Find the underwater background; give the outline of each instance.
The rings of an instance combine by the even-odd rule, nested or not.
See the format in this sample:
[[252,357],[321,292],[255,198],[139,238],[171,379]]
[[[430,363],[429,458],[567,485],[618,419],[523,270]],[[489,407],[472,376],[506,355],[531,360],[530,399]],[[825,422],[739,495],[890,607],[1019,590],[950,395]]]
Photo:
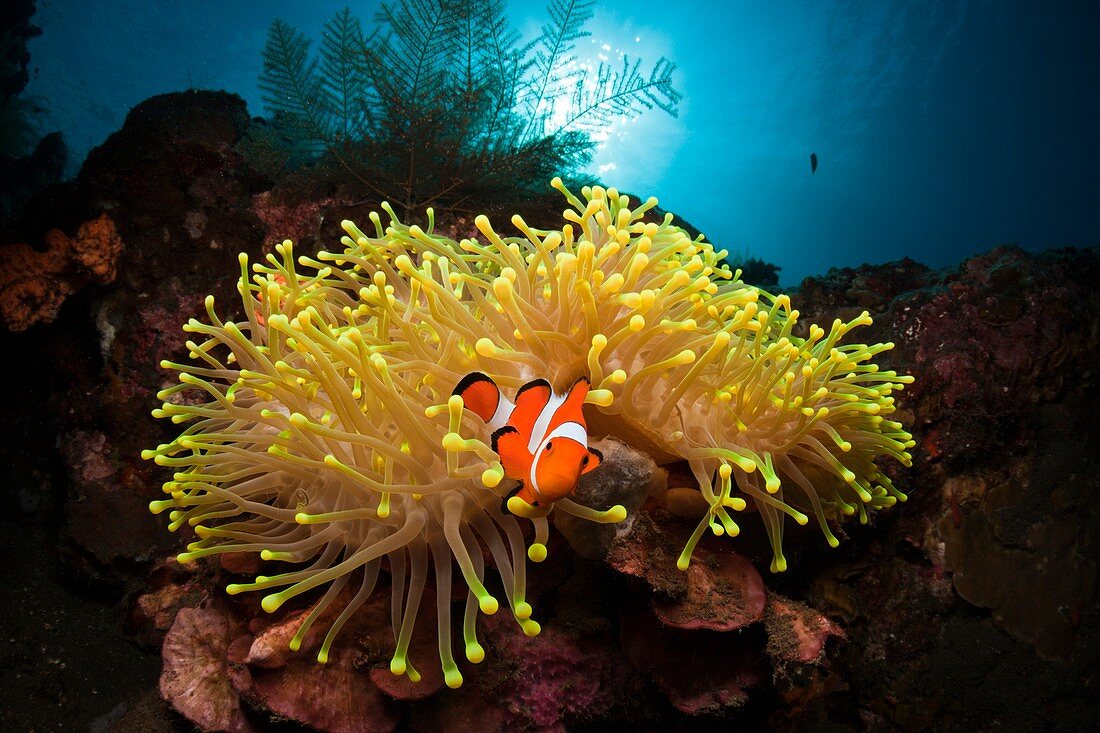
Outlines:
[[[315,58],[338,19],[357,18],[369,33],[379,11],[443,7],[434,0],[357,3],[13,0],[0,12],[0,429],[0,731],[177,731],[871,731],[1100,730],[1100,608],[1096,603],[1100,529],[1100,216],[1100,2],[739,2],[456,0],[448,8],[490,7],[534,57],[560,26],[573,32],[574,57],[544,70],[565,80],[554,103],[485,115],[506,130],[550,130],[576,112],[570,86],[637,61],[655,96],[629,94],[574,138],[564,129],[513,169],[494,160],[443,174],[462,196],[437,195],[436,165],[450,130],[415,126],[417,105],[380,148],[348,151],[338,130],[319,143],[300,125],[304,99],[270,67],[293,68],[293,49],[272,56],[273,39],[308,41]],[[798,318],[786,336],[813,341],[814,324],[845,330],[848,353],[874,356],[854,381],[883,380],[859,408],[889,416],[911,440],[875,443],[873,418],[840,432],[883,451],[862,467],[892,489],[827,519],[839,546],[788,518],[781,538],[789,569],[775,573],[776,525],[748,493],[736,538],[705,532],[686,571],[675,563],[693,529],[716,515],[691,464],[592,423],[605,464],[581,481],[574,497],[585,507],[625,506],[627,522],[599,527],[555,511],[547,538],[523,525],[529,597],[542,633],[527,636],[508,611],[480,617],[484,662],[457,655],[464,685],[448,690],[435,646],[435,580],[429,580],[411,651],[424,680],[391,675],[390,592],[398,573],[385,564],[375,595],[349,620],[326,665],[316,663],[316,637],[296,655],[286,645],[318,591],[269,614],[256,594],[224,591],[282,564],[249,552],[179,563],[195,532],[149,510],[172,473],[149,459],[180,431],[151,416],[179,380],[163,363],[192,363],[185,323],[212,320],[203,299],[212,293],[221,316],[244,324],[238,253],[258,264],[288,238],[299,256],[339,250],[343,218],[369,230],[368,214],[389,197],[403,222],[424,225],[431,204],[438,238],[486,238],[482,210],[503,237],[517,235],[511,214],[558,231],[566,201],[548,182],[557,175],[582,199],[614,186],[653,228],[668,211],[692,239],[702,233],[742,275],[746,297]],[[420,141],[435,146],[416,185],[394,161]],[[486,550],[486,587],[503,599],[508,564]],[[271,278],[250,307],[282,305],[288,278]],[[465,587],[457,571],[452,609],[457,650]],[[583,22],[561,22],[563,8]]]
[[[908,2],[796,0],[784,2],[689,2],[671,9],[664,1],[599,2],[578,49],[578,62],[591,64],[625,55],[651,63],[663,54],[676,64],[675,83],[684,96],[677,119],[657,111],[612,125],[590,168],[607,183],[643,197],[653,195],[732,253],[747,251],[782,268],[781,283],[788,286],[829,268],[915,256],[936,268],[1000,244],[1015,243],[1029,250],[1100,242],[1099,198],[1100,54],[1094,35],[1100,12],[1095,2]],[[60,2],[40,3],[35,22],[45,32],[29,44],[34,70],[25,94],[41,97],[44,130],[61,129],[71,149],[66,171],[74,174],[87,151],[118,128],[127,110],[152,94],[196,88],[222,88],[242,95],[252,115],[264,113],[257,81],[268,26],[277,17],[316,40],[324,23],[346,2]],[[529,40],[545,20],[544,3],[533,0],[506,2],[507,17]],[[378,3],[348,4],[354,14],[368,20]],[[813,152],[821,163],[812,176],[808,159]]]

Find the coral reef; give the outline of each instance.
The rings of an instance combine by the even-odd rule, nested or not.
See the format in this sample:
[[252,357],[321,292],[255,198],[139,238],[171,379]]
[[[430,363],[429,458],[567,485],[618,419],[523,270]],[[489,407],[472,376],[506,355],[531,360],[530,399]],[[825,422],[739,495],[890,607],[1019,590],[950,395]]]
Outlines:
[[346,202],[341,199],[331,197],[304,201],[291,204],[280,202],[277,196],[271,191],[265,191],[253,196],[251,209],[262,222],[265,228],[264,243],[280,242],[288,239],[300,242],[306,239],[318,239],[317,232],[324,220],[324,212],[333,207]]
[[[304,698],[342,695],[384,726],[407,730],[917,730],[1097,730],[1095,667],[1100,641],[1094,567],[1098,534],[1096,434],[1100,258],[1094,250],[1031,253],[1003,247],[939,272],[910,261],[839,270],[805,281],[791,301],[802,313],[791,334],[807,337],[810,322],[852,321],[866,309],[875,318],[865,340],[899,343],[875,361],[917,381],[898,396],[895,418],[911,426],[919,441],[903,477],[912,499],[890,512],[868,514],[868,526],[829,524],[842,544],[828,549],[814,532],[785,532],[789,572],[770,576],[771,545],[762,523],[746,516],[736,543],[704,533],[691,563],[697,588],[713,587],[715,605],[696,617],[742,619],[733,631],[666,627],[657,612],[700,607],[691,575],[675,568],[683,542],[710,508],[686,462],[660,463],[627,445],[578,488],[578,503],[642,501],[627,523],[599,527],[580,520],[574,533],[549,532],[546,561],[530,567],[526,590],[544,631],[537,638],[519,634],[508,613],[482,619],[478,630],[486,661],[466,668],[463,689],[447,690],[436,657],[436,597],[427,586],[409,652],[424,676],[419,684],[392,675],[388,572],[333,648],[329,666],[313,661],[327,627],[318,620],[296,654],[285,646],[320,593],[266,615],[256,594],[225,595],[226,584],[246,582],[274,567],[254,554],[232,553],[188,566],[158,559],[177,544],[145,506],[157,491],[157,468],[139,459],[139,449],[173,437],[146,412],[163,375],[157,363],[188,358],[180,325],[202,312],[202,297],[211,290],[223,305],[237,298],[235,253],[245,249],[254,260],[270,249],[256,196],[267,184],[233,150],[248,118],[239,99],[223,94],[187,92],[144,102],[75,182],[43,191],[4,241],[40,243],[51,228],[71,235],[106,211],[124,242],[114,282],[73,291],[55,320],[15,333],[0,328],[0,372],[11,388],[0,409],[8,440],[0,441],[0,480],[9,503],[0,518],[2,619],[10,639],[0,676],[0,727],[11,730],[78,729],[165,733],[193,728],[159,693],[163,638],[179,619],[169,654],[203,661],[189,681],[217,694],[189,714],[211,728],[257,730],[342,729],[358,713],[331,703],[327,720]],[[338,221],[359,213],[305,205],[301,231],[333,242]],[[472,223],[445,233],[455,241],[481,236]],[[750,564],[757,573],[724,571]],[[451,604],[461,613],[464,591]]]
[[74,238],[57,229],[52,229],[45,234],[46,252],[39,252],[22,243],[0,247],[0,316],[9,330],[17,332],[25,330],[35,324],[53,322],[66,298],[89,282],[111,283],[116,275],[116,264],[122,249],[122,242],[113,222],[106,214],[81,224]]
[[833,272],[803,284],[803,307],[809,313],[867,307],[905,336],[891,356],[919,377],[905,405],[922,439],[911,481],[929,488],[882,539],[870,541],[867,558],[835,563],[813,580],[812,605],[842,621],[849,637],[848,682],[858,693],[866,725],[889,724],[908,731],[925,727],[1092,728],[1100,721],[1087,697],[1093,693],[1088,671],[1098,650],[1100,621],[1095,606],[1096,549],[1100,519],[1096,504],[1095,415],[1100,403],[1095,367],[1100,337],[1100,298],[1092,284],[1100,274],[1100,257],[1095,250],[1028,253],[1014,247],[1001,247],[965,261],[957,271],[936,272],[910,261]]
[[[149,562],[171,545],[171,537],[147,511],[147,486],[155,480],[139,455],[152,436],[164,437],[146,407],[161,378],[158,361],[178,356],[185,340],[179,326],[203,307],[192,293],[212,290],[208,273],[234,268],[239,250],[260,256],[263,226],[250,210],[256,177],[231,150],[249,122],[243,102],[236,96],[208,91],[155,96],[133,108],[122,128],[89,155],[76,180],[50,189],[33,199],[17,229],[31,242],[38,241],[52,228],[75,233],[82,224],[107,212],[124,246],[113,263],[117,275],[108,288],[94,284],[73,292],[54,327],[65,336],[43,332],[43,360],[51,366],[54,379],[70,386],[54,407],[67,478],[63,537],[68,560],[86,582],[121,587],[132,577],[131,562]],[[213,292],[228,295],[233,284],[214,281]],[[104,470],[92,473],[85,464],[88,456]],[[73,260],[69,270],[76,274],[87,270]],[[32,339],[42,323],[24,332]]]

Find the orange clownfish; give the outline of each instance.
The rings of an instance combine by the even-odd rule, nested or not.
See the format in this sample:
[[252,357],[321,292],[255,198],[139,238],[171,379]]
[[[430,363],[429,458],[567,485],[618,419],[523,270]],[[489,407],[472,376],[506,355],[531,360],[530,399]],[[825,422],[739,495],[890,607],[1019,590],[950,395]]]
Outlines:
[[555,394],[547,380],[538,379],[526,384],[517,391],[514,403],[507,399],[489,376],[474,371],[463,378],[452,393],[463,398],[464,405],[484,420],[491,431],[492,448],[499,456],[506,476],[520,481],[520,487],[514,494],[534,507],[553,502],[573,493],[581,475],[594,469],[603,461],[602,453],[587,446],[587,429],[581,408],[590,388],[589,378],[583,376],[564,394]]
[[[271,279],[276,283],[280,285],[286,285],[286,279],[282,274],[277,274]],[[258,311],[254,314],[257,322],[261,325],[265,325],[265,317]],[[257,292],[256,297],[259,302],[264,301],[264,293],[262,289]]]

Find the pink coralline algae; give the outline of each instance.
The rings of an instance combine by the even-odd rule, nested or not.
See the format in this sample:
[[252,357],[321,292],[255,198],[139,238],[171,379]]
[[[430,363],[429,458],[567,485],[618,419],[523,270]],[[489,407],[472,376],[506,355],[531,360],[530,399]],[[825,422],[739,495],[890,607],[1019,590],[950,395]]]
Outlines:
[[251,669],[252,690],[262,706],[277,716],[302,722],[314,729],[331,733],[388,733],[396,728],[395,705],[373,683],[370,676],[358,668],[354,652],[349,647],[335,649],[327,664],[318,666],[312,658],[297,656],[288,660],[285,666],[273,670]]
[[788,599],[776,593],[769,593],[767,611],[765,622],[768,633],[768,654],[774,659],[787,662],[810,663],[819,661],[823,656],[827,639],[831,637],[845,638],[843,630],[823,615],[803,603]]
[[[288,653],[285,640],[297,630],[305,613],[294,613],[276,623],[250,631],[238,609],[207,600],[203,607],[175,609],[174,605],[187,595],[190,585],[168,586],[141,598],[137,605],[159,625],[176,612],[163,644],[164,667],[160,683],[161,695],[178,711],[204,730],[246,733],[261,729],[264,718],[295,720],[327,733],[389,733],[398,725],[397,704],[373,683],[370,669],[380,659],[381,648],[370,646],[372,633],[380,639],[388,621],[388,604],[375,603],[363,608],[354,623],[358,645],[335,649],[326,665],[317,665],[312,656]],[[307,635],[302,646],[308,650],[321,644],[316,635]]]
[[212,608],[185,608],[180,610],[171,629],[165,638],[162,652],[164,663],[160,684],[161,695],[178,711],[204,730],[227,731],[233,733],[251,733],[257,730],[246,716],[239,696],[232,686],[227,671],[227,651],[238,630],[229,616]]
[[332,207],[347,203],[335,198],[327,198],[303,201],[292,204],[281,204],[270,190],[252,196],[251,210],[262,222],[266,231],[264,241],[268,243],[280,242],[286,239],[298,241],[314,237],[317,229],[321,226],[324,211]]
[[485,676],[496,673],[496,680],[482,679],[480,683],[502,702],[505,708],[526,726],[542,731],[566,730],[566,720],[578,715],[582,717],[611,706],[619,693],[621,682],[628,677],[628,669],[609,647],[594,640],[589,641],[560,628],[549,626],[537,637],[514,635],[509,619],[494,617],[486,625],[486,639],[500,659],[484,672]]

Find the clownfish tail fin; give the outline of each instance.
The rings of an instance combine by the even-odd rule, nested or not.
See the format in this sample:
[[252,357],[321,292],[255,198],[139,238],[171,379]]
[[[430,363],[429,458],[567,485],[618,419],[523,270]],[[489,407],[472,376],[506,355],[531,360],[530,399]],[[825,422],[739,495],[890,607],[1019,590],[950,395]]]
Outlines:
[[471,372],[462,378],[451,393],[462,397],[464,405],[480,417],[484,422],[489,422],[496,412],[501,399],[500,390],[490,376],[480,372]]

